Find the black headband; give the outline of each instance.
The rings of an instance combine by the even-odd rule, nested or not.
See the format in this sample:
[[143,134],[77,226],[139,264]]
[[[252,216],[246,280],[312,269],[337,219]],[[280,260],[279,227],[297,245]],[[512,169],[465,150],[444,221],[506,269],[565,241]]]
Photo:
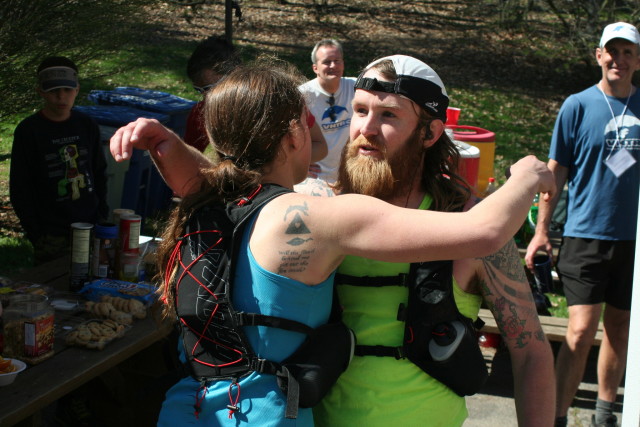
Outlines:
[[371,91],[377,91],[396,94],[404,96],[413,101],[432,115],[444,122],[446,121],[446,113],[449,102],[448,97],[442,94],[442,88],[437,84],[425,79],[404,75],[399,75],[395,82],[380,81],[375,78],[364,78],[364,71],[358,78],[355,85],[355,89],[361,89]]

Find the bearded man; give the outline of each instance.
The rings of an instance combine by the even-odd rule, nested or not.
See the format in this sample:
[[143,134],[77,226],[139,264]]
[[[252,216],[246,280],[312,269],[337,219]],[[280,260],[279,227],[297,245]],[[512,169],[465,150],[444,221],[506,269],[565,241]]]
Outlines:
[[[472,197],[465,183],[456,173],[459,154],[453,143],[444,132],[448,99],[444,85],[433,69],[412,57],[396,55],[372,62],[357,80],[350,131],[350,143],[345,147],[335,190],[341,193],[358,193],[373,196],[401,207],[450,211],[470,209],[478,200]],[[458,309],[464,316],[475,319],[483,302],[491,309],[511,357],[518,424],[522,426],[552,425],[554,416],[554,387],[553,354],[540,325],[535,305],[515,244],[513,240],[498,252],[485,258],[460,260],[453,263],[453,290]],[[355,425],[382,426],[394,425],[460,426],[468,415],[464,399],[440,382],[432,378],[409,360],[371,355],[356,355],[329,394],[313,412],[318,426],[348,426]],[[344,321],[356,334],[359,346],[402,347],[405,329],[404,322],[398,320],[398,308],[407,305],[408,289],[402,286],[352,285],[346,277],[368,276],[371,280],[409,273],[410,264],[384,263],[348,255],[339,268],[336,283]]]

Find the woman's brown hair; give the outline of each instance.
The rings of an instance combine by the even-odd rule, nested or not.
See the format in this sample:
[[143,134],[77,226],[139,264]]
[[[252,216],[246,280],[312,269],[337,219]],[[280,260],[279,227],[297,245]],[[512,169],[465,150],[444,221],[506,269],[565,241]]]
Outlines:
[[220,161],[210,168],[200,171],[203,181],[199,191],[185,197],[171,213],[158,250],[158,260],[162,293],[166,299],[165,314],[174,313],[173,292],[163,286],[174,286],[171,279],[176,266],[166,271],[173,249],[185,231],[185,225],[197,209],[210,204],[227,204],[247,195],[261,183],[262,177],[280,153],[282,140],[290,131],[292,126],[299,123],[305,102],[298,88],[302,80],[297,71],[291,66],[276,60],[263,58],[251,64],[242,65],[224,77],[216,87],[207,94],[204,112],[207,135]]

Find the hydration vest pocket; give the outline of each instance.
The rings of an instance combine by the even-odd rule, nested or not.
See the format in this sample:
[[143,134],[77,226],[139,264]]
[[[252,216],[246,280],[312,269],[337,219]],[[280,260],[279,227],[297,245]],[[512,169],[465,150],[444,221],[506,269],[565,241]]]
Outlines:
[[278,375],[277,380],[279,386],[285,395],[289,395],[291,376],[296,381],[299,389],[299,407],[308,408],[317,405],[335,383],[339,377],[347,368],[353,356],[356,341],[355,334],[342,321],[323,325],[315,329],[295,352],[281,364],[289,374]]
[[411,344],[405,345],[406,357],[431,376],[444,384],[460,396],[472,395],[478,392],[485,383],[488,377],[488,372],[484,358],[478,345],[476,331],[471,320],[461,315],[458,320],[437,324],[432,331],[432,336],[428,342],[422,341],[416,341]]
[[477,335],[472,320],[459,313],[453,294],[452,275],[453,262],[449,261],[435,261],[427,263],[411,263],[410,272],[409,296],[405,322],[405,336],[404,351],[407,358],[431,376],[447,386],[460,396],[471,395],[477,393],[488,377],[487,367],[477,341]]

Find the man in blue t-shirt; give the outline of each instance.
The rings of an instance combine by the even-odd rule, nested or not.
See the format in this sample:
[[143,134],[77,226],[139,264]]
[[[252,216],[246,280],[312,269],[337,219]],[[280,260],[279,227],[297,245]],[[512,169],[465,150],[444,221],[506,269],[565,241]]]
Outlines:
[[[617,421],[613,408],[626,365],[637,218],[640,150],[640,94],[632,83],[633,73],[640,68],[640,35],[634,25],[618,22],[605,27],[595,58],[602,70],[602,78],[597,84],[568,98],[559,112],[552,138],[548,166],[554,173],[558,189],[568,183],[567,221],[564,230],[564,237],[557,266],[569,307],[569,322],[566,339],[556,359],[557,384],[556,425],[566,425],[568,411],[583,375],[588,355],[605,305],[603,322],[605,335],[600,348],[598,363],[598,399],[592,425],[615,426]],[[551,217],[558,200],[557,194],[550,202],[540,201],[536,232],[529,245],[525,258],[528,268],[533,269],[533,257],[539,249],[551,254],[552,248],[548,234]]]

